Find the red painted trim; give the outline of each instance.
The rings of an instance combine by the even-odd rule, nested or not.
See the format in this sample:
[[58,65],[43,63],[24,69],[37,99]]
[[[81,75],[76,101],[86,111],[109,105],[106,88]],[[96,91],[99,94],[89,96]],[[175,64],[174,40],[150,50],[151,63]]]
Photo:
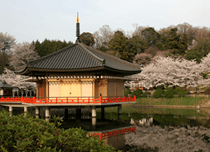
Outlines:
[[22,103],[39,104],[80,104],[103,103],[116,103],[127,102],[131,102],[136,101],[136,96],[132,97],[126,97],[120,98],[122,97],[114,98],[116,97],[103,99],[101,95],[100,97],[95,99],[89,98],[85,99],[81,98],[78,97],[73,99],[69,98],[65,98],[57,99],[59,98],[51,99],[46,98],[42,99],[34,97],[33,98],[25,97],[11,97],[13,98],[5,97],[7,98],[1,97],[0,99],[0,103],[3,102],[8,102],[6,103],[15,102]]
[[95,136],[99,136],[99,139],[102,140],[104,138],[109,138],[110,136],[114,136],[118,135],[125,134],[132,131],[136,133],[136,126],[132,127],[131,127],[118,130],[111,131],[107,132],[99,133],[89,133],[86,135],[90,135],[90,134]]

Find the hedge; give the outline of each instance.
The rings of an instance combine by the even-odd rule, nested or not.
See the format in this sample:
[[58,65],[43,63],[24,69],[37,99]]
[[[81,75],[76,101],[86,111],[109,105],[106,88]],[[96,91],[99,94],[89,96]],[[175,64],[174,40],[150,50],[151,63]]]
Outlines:
[[60,124],[58,118],[54,118],[54,123],[49,123],[42,119],[31,118],[28,114],[25,118],[23,114],[16,116],[9,116],[9,113],[5,111],[1,111],[0,114],[0,151],[6,152],[7,151],[11,152],[15,151],[38,151],[42,152],[46,151],[55,152],[59,151],[60,152],[70,152],[93,151],[91,152],[97,151],[101,152],[105,151],[109,152],[114,151],[114,148],[108,145],[104,146],[102,141],[95,137],[91,135],[88,138],[87,134],[88,132],[83,130],[80,128],[71,128],[66,130],[58,128]]

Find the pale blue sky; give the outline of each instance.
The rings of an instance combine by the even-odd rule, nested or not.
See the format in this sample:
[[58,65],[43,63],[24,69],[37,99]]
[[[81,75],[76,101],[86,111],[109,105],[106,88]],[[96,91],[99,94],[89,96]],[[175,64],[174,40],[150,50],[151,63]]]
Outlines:
[[186,22],[194,26],[204,27],[202,26],[210,27],[210,22],[209,18],[210,12],[210,0],[0,0],[0,32],[6,32],[15,37],[18,43],[23,41],[30,42],[37,39],[42,42],[46,38],[51,40],[53,39],[70,41],[75,42],[76,38],[75,34],[76,32],[76,16],[78,11],[80,15],[80,22],[81,32],[88,32],[93,33],[104,25],[109,25],[114,30],[119,28],[125,31],[130,31],[134,30],[132,24],[136,23],[142,26],[149,26],[154,27],[157,31],[161,28],[179,24]]

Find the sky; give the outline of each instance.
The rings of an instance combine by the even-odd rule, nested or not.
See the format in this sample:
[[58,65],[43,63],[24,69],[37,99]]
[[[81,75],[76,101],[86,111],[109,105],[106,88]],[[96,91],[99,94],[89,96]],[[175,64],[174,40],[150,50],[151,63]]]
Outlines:
[[210,12],[210,0],[0,0],[0,32],[7,33],[15,38],[17,42],[31,42],[38,39],[41,43],[45,39],[53,40],[70,41],[74,43],[76,40],[76,22],[77,12],[79,12],[80,20],[80,33],[87,32],[93,33],[104,25],[109,25],[112,30],[122,29],[127,32],[132,32],[134,29],[133,24],[137,24],[140,26],[148,26],[153,27],[157,30],[173,25],[182,24],[186,22],[195,27],[210,27],[210,22],[209,18]]

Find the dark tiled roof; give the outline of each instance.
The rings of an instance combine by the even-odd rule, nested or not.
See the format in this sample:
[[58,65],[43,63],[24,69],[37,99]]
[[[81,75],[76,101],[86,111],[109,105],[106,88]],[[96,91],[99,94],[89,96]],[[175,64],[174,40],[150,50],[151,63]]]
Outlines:
[[29,62],[29,68],[49,69],[80,69],[89,68],[98,67],[102,66],[102,62],[99,60],[98,60],[92,56],[79,45],[75,45],[75,44],[61,50],[44,57],[41,58],[37,60]]
[[140,66],[125,61],[97,50],[91,48],[83,44],[79,43],[77,43],[62,49],[49,55],[40,58],[36,60],[30,61],[28,66],[24,68],[17,71],[15,72],[17,73],[21,73],[29,68],[37,69],[58,70],[69,70],[88,69],[102,67],[110,68],[110,69],[123,71],[132,72],[137,71],[135,72],[140,72]]
[[101,51],[94,49],[83,44],[80,45],[82,45],[87,49],[97,56],[105,60],[105,66],[115,69],[129,71],[137,71],[141,68],[140,66],[126,61],[113,56],[105,53]]

